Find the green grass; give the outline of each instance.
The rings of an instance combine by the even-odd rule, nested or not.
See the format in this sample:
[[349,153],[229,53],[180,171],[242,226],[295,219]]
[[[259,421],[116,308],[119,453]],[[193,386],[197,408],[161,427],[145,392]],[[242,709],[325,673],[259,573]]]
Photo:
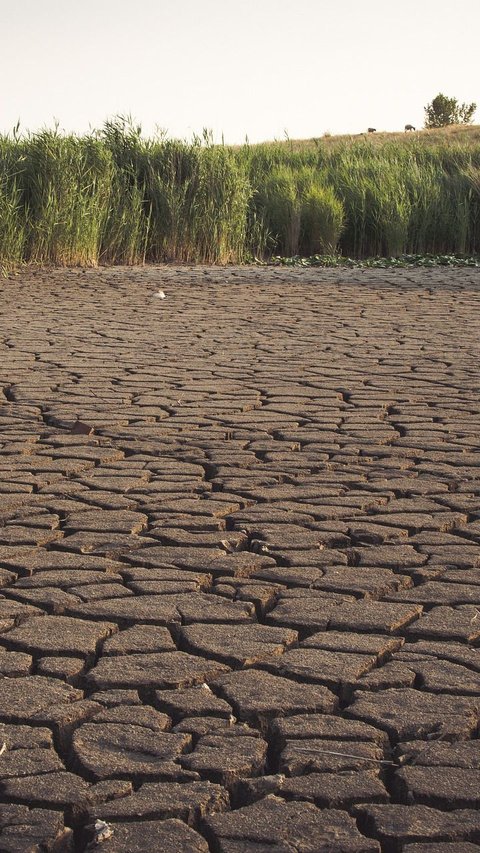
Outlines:
[[137,126],[120,117],[87,136],[62,135],[58,130],[0,137],[0,269],[7,271],[23,263],[68,265],[129,264],[170,261],[194,263],[241,263],[254,258],[266,261],[275,257],[348,258],[358,262],[369,258],[441,257],[472,257],[480,254],[480,128],[468,127],[407,134],[378,134],[232,147],[214,145],[207,133],[189,142],[163,138],[145,139]]
[[24,257],[26,234],[25,213],[22,190],[20,184],[20,178],[23,168],[20,152],[6,140],[0,137],[0,273],[21,263]]
[[113,172],[111,157],[104,145],[94,138],[65,137],[55,132],[44,131],[19,144],[22,155],[23,168],[21,172],[26,234],[25,259],[34,263],[68,265],[89,265],[97,263],[102,242],[110,195]]

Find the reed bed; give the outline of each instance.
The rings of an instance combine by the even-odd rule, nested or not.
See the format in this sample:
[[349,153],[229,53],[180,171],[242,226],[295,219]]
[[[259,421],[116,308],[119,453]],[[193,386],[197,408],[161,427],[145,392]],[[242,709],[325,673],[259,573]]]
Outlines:
[[145,139],[133,123],[117,118],[88,136],[64,135],[53,129],[20,136],[0,136],[0,266],[5,272],[23,263],[67,265],[134,264],[169,261],[195,263],[240,263],[256,258],[267,260],[274,255],[340,255],[352,258],[395,257],[405,254],[480,254],[480,134],[424,133],[401,136],[339,138],[233,147],[214,145],[208,134],[188,142],[163,138]]

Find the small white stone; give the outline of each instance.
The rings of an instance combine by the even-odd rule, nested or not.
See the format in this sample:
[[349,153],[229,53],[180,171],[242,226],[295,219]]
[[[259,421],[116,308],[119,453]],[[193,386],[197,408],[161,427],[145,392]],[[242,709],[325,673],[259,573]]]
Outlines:
[[155,292],[155,297],[162,299],[166,299],[166,295],[163,290],[159,290],[156,294]]
[[98,845],[109,839],[113,834],[113,830],[111,826],[103,820],[97,819],[94,826],[95,834],[94,843]]

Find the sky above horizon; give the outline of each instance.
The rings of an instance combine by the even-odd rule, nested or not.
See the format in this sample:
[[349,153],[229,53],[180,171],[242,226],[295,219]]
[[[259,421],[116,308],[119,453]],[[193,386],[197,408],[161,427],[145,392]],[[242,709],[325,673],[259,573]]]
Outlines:
[[440,91],[461,101],[479,103],[475,121],[480,124],[480,75],[478,63],[479,0],[401,0],[239,0],[39,0],[0,0],[0,133],[11,132],[19,119],[21,129],[33,131],[56,124],[66,132],[85,133],[116,115],[131,115],[149,137],[161,128],[171,137],[190,138],[205,128],[212,131],[215,140],[233,144],[285,138],[296,139],[365,131],[369,126],[388,131],[402,130],[407,122],[422,128],[425,107]]

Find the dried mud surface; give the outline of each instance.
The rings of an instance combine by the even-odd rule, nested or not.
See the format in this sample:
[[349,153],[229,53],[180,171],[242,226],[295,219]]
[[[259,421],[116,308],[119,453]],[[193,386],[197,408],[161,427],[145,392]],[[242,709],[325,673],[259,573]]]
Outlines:
[[0,524],[0,852],[46,851],[269,853],[472,853],[480,850],[480,452],[480,273],[476,270],[310,270],[275,268],[150,267],[85,270],[31,270],[1,283]]

